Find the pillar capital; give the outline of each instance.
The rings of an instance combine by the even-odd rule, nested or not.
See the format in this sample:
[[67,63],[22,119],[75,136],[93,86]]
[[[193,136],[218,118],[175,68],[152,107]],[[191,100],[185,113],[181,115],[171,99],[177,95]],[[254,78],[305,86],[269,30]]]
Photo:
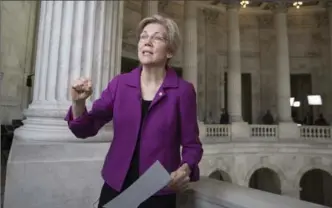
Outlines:
[[327,8],[332,8],[332,0],[326,0],[325,4]]
[[288,9],[287,2],[279,1],[281,2],[277,2],[269,3],[268,7],[275,13],[287,13]]
[[240,9],[240,5],[238,1],[228,1],[226,5],[227,10],[234,10],[238,11]]
[[158,13],[158,9],[159,1],[157,0],[152,1],[150,0],[142,0],[142,4],[141,9],[142,9],[141,14],[142,12],[142,18],[154,15]]

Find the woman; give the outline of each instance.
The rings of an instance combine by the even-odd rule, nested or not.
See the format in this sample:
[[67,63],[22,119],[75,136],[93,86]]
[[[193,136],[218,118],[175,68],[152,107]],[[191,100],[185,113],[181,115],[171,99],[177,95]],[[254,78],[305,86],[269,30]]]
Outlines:
[[[199,177],[198,163],[201,159],[203,152],[199,137],[196,112],[196,96],[193,85],[183,80],[176,75],[175,71],[167,66],[168,61],[173,57],[179,47],[180,37],[178,26],[173,20],[156,15],[142,20],[138,27],[138,56],[141,66],[129,73],[116,76],[102,93],[100,98],[94,102],[91,111],[87,112],[84,101],[92,94],[91,81],[83,78],[76,80],[72,88],[71,93],[73,102],[66,118],[70,129],[78,138],[84,138],[96,135],[100,128],[113,119],[114,137],[104,163],[102,175],[105,182],[100,194],[99,207],[103,206],[128,187],[156,161],[160,162],[171,175],[172,180],[169,185],[141,204],[140,208],[156,207],[176,208],[176,192],[185,189],[190,181],[197,181]],[[182,158],[180,154],[180,146],[182,146]]]

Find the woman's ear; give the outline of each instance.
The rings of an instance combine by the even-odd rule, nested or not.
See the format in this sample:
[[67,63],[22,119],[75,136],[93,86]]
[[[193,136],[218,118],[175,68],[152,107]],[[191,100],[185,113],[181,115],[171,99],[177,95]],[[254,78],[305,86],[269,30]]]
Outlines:
[[171,59],[173,56],[173,54],[171,53],[167,53],[167,57],[166,55],[167,59]]

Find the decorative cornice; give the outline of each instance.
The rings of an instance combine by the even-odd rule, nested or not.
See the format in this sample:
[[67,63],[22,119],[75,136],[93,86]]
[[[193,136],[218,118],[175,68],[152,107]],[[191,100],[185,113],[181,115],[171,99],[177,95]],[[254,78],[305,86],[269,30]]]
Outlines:
[[239,10],[240,9],[240,5],[239,1],[228,1],[226,4],[226,8],[227,10],[234,9]]
[[268,4],[268,8],[274,12],[279,13],[286,13],[288,10],[287,2],[282,1],[280,2],[276,2],[270,3]]

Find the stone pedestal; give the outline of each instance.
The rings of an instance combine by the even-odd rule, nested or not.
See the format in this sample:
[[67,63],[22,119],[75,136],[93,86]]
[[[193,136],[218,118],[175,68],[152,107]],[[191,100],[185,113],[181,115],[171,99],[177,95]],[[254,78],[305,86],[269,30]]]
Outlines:
[[245,122],[232,122],[231,126],[231,130],[232,140],[234,141],[239,140],[243,141],[248,139],[249,141],[250,137],[250,126]]
[[72,208],[93,207],[93,203],[98,200],[102,181],[100,172],[112,135],[112,131],[109,124],[96,137],[83,140],[77,139],[69,130],[64,119],[66,113],[71,103],[70,98],[70,88],[72,80],[83,76],[92,78],[94,85],[94,93],[89,102],[90,103],[99,96],[102,90],[114,76],[120,72],[123,6],[124,1],[81,1],[77,2],[69,1],[41,1],[41,7],[37,49],[33,102],[25,112],[26,119],[23,126],[15,131],[14,139],[8,160],[5,198],[4,207],[9,208],[23,207],[28,208],[59,208],[68,207]]
[[292,123],[288,122],[289,123],[284,122],[280,122],[278,125],[279,131],[279,139],[283,140],[286,139],[294,140],[295,139],[299,139],[300,137],[300,129],[297,125],[296,123]]
[[92,205],[97,202],[103,182],[100,172],[105,156],[110,143],[60,143],[38,142],[29,142],[14,140],[8,163],[5,193],[4,208],[16,208],[20,207],[29,208],[63,208],[67,207],[69,208],[98,207]]

